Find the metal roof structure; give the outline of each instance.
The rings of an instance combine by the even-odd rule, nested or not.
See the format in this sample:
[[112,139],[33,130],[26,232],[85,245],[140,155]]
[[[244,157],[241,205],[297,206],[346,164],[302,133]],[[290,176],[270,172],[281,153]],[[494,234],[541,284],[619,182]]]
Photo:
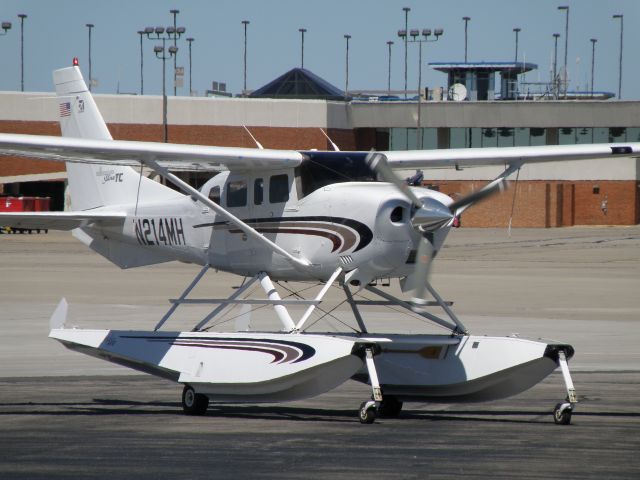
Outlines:
[[348,100],[343,91],[332,85],[328,82],[307,69],[299,68],[294,68],[265,85],[252,92],[249,96],[252,98],[281,98],[304,99],[318,99],[344,101]]
[[509,72],[525,73],[538,68],[537,64],[526,62],[492,62],[485,61],[481,62],[433,62],[428,65],[436,70],[447,73],[453,70],[462,71],[487,71],[500,73]]

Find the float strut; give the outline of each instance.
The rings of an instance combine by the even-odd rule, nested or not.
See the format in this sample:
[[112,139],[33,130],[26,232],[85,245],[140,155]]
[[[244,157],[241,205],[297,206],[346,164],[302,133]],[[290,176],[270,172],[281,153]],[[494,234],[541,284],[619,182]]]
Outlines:
[[570,373],[566,357],[565,352],[561,350],[558,353],[558,358],[561,369],[566,387],[567,393],[567,398],[569,403],[573,404],[578,403],[577,395],[576,394],[574,385]]

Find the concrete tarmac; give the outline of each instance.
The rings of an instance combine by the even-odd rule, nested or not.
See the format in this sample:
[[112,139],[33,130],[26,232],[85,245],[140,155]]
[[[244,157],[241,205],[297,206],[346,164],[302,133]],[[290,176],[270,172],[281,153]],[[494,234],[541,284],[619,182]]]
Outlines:
[[[151,329],[169,306],[166,299],[177,297],[198,271],[198,267],[173,263],[122,272],[65,234],[0,235],[0,478],[197,478],[328,478],[448,478],[455,477],[532,478],[640,478],[640,403],[637,392],[640,381],[640,226],[612,228],[575,228],[515,231],[460,229],[452,232],[432,271],[432,283],[446,299],[455,301],[455,312],[473,333],[553,338],[570,343],[577,349],[571,366],[581,402],[569,427],[555,426],[550,411],[565,396],[562,379],[558,372],[522,395],[501,401],[472,405],[434,405],[408,404],[399,419],[379,419],[375,425],[360,425],[355,415],[358,404],[370,394],[364,386],[350,382],[329,393],[307,401],[280,405],[214,406],[205,418],[188,418],[180,414],[180,387],[69,351],[47,337],[48,319],[60,298],[66,297],[70,306],[69,324],[84,327]],[[367,310],[366,317],[374,331],[441,331],[397,312]],[[197,297],[224,297],[239,278],[211,272],[193,294]],[[188,329],[207,313],[200,307],[186,307],[167,323],[167,329]],[[336,317],[316,322],[313,329],[333,331],[354,323],[347,309],[337,308]],[[251,327],[279,326],[264,310],[251,314]],[[231,316],[217,329],[233,329],[235,319]],[[338,293],[332,293],[326,303],[339,302]]]
[[235,479],[321,479],[334,478],[373,479],[449,479],[453,478],[546,479],[640,479],[640,406],[637,398],[640,374],[619,372],[579,372],[574,376],[582,400],[569,427],[554,425],[549,411],[562,396],[561,375],[553,375],[529,391],[508,400],[472,405],[431,405],[409,404],[398,419],[378,419],[374,425],[361,425],[356,417],[356,405],[370,393],[352,381],[333,391],[307,401],[275,405],[215,405],[205,417],[187,417],[181,414],[178,386],[146,376],[53,377],[0,379],[0,479],[136,478]]

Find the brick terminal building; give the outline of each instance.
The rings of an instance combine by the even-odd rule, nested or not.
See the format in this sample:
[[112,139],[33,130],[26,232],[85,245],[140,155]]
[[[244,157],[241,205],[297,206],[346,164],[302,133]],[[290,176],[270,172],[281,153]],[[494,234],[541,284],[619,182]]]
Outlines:
[[[416,126],[417,101],[384,101],[374,98],[364,101],[349,101],[296,98],[168,97],[168,142],[224,146],[255,147],[246,127],[265,148],[296,149],[332,149],[321,129],[343,150],[392,150],[417,148],[417,131],[422,132],[424,148],[448,148],[640,141],[640,101],[563,100],[528,101],[510,100],[468,101],[426,101],[421,104],[421,129]],[[466,226],[506,226],[513,209],[513,227],[549,227],[579,225],[628,225],[640,223],[640,160],[628,158],[616,158],[599,161],[566,162],[562,164],[525,166],[507,191],[465,212],[462,223]],[[114,139],[153,141],[163,141],[162,96],[94,95]],[[62,163],[3,158],[0,162],[0,194],[52,196],[52,209],[63,209],[66,172]],[[0,92],[0,132],[59,136],[57,100],[49,93]],[[475,169],[425,171],[425,183],[455,198],[473,191],[500,173],[500,169],[484,167]],[[194,176],[190,180],[197,183],[203,180]]]

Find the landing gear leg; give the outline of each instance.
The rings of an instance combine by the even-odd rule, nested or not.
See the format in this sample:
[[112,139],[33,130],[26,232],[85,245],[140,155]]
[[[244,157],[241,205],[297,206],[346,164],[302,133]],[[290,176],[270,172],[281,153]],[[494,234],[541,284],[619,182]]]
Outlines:
[[382,392],[377,374],[373,357],[373,351],[371,347],[365,349],[365,360],[369,376],[372,389],[372,400],[364,402],[360,405],[359,414],[359,419],[362,424],[370,424],[374,422],[378,412],[381,402],[383,401]]
[[578,401],[577,397],[568,366],[566,356],[564,351],[558,351],[558,359],[563,376],[567,392],[567,396],[565,402],[559,403],[555,406],[553,414],[555,423],[561,425],[566,425],[570,424],[574,406]]

